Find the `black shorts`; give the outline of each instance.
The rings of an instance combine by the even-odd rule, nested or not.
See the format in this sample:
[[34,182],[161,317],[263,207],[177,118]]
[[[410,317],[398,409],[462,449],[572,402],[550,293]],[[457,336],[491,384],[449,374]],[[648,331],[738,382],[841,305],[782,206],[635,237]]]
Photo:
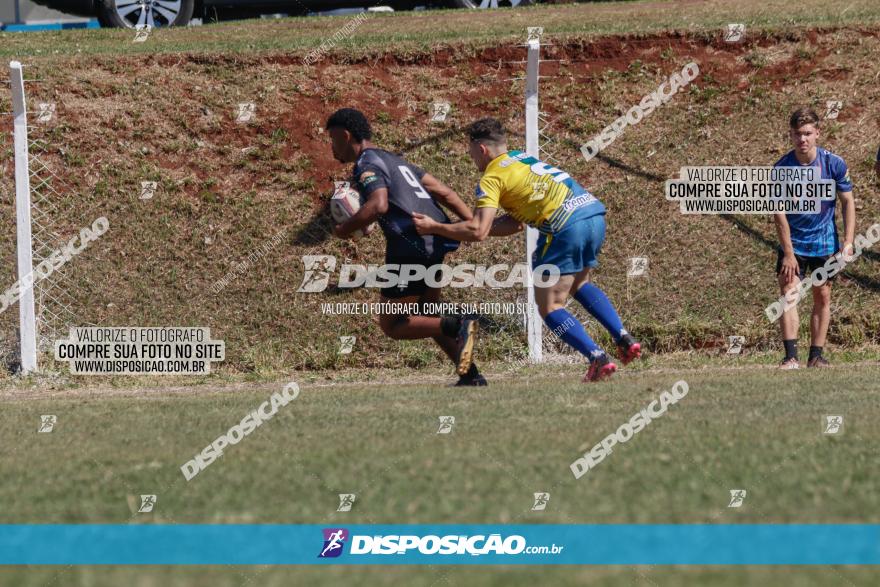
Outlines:
[[[424,279],[410,281],[393,287],[386,287],[381,289],[382,296],[389,299],[395,299],[413,296],[420,296],[426,292],[429,288]],[[417,265],[427,268],[433,265],[443,264],[444,260],[444,256],[440,256],[428,259],[422,258],[386,258],[386,264],[405,265]],[[400,271],[393,271],[393,273],[396,277]]]
[[[827,260],[835,255],[821,256],[802,256],[794,254],[798,265],[799,279],[803,280],[807,273],[811,273],[816,269],[823,266]],[[778,247],[777,252],[776,275],[780,275],[784,255],[782,249]],[[830,276],[829,281],[835,278]]]

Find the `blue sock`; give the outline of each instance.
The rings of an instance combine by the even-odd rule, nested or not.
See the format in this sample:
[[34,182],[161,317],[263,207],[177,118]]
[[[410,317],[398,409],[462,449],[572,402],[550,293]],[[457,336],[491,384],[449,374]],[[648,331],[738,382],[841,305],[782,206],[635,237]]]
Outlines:
[[584,308],[606,328],[616,343],[620,341],[621,337],[626,333],[621,320],[607,296],[597,287],[589,283],[582,286],[574,296],[577,301],[582,304]]
[[569,345],[591,360],[603,354],[603,352],[589,336],[584,329],[582,325],[573,315],[563,308],[560,308],[548,314],[544,319],[545,324],[560,338]]

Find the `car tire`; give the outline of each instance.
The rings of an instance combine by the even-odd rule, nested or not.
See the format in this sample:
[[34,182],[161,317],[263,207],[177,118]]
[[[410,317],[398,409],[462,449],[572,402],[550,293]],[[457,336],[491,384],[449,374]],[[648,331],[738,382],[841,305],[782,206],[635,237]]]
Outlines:
[[[481,4],[481,0],[446,0],[447,6],[451,8],[466,8],[473,9],[480,8]],[[499,7],[506,7],[529,6],[535,4],[535,0],[498,0]]]
[[145,0],[147,13],[142,17],[145,6],[141,4],[141,0],[97,0],[98,18],[102,26],[121,28],[134,28],[137,23],[149,24],[150,19],[153,27],[186,26],[192,18],[195,0]]

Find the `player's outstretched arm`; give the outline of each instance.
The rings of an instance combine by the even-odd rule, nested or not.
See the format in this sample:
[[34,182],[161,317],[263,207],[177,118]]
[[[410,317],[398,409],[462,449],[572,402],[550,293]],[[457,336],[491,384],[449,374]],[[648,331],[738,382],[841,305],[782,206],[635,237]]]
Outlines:
[[473,215],[470,209],[453,189],[446,185],[438,179],[430,174],[427,173],[422,177],[421,182],[424,187],[438,203],[451,210],[462,220],[468,220],[472,219]]
[[443,236],[454,240],[471,242],[484,240],[490,233],[496,214],[497,208],[477,208],[472,219],[455,223],[440,223],[422,214],[414,213],[413,218],[416,229],[419,234],[433,234]]
[[489,235],[494,237],[507,236],[518,233],[524,229],[524,224],[508,214],[494,219]]
[[388,208],[388,193],[387,188],[380,188],[373,191],[369,196],[366,202],[353,216],[346,221],[334,227],[333,234],[341,239],[349,238],[351,234],[362,228],[366,227],[378,220],[379,217],[387,212]]

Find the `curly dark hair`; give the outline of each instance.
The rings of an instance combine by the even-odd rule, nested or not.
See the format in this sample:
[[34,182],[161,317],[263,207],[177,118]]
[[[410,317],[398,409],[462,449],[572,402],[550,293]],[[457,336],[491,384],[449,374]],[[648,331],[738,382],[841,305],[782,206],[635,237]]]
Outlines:
[[350,132],[352,136],[356,141],[361,142],[372,139],[372,131],[369,122],[364,114],[357,109],[349,108],[342,108],[333,113],[327,120],[325,128],[327,131],[331,128],[341,128]]
[[493,143],[497,145],[506,144],[506,132],[501,122],[493,118],[483,118],[472,123],[467,130],[470,141],[477,141],[487,143]]

